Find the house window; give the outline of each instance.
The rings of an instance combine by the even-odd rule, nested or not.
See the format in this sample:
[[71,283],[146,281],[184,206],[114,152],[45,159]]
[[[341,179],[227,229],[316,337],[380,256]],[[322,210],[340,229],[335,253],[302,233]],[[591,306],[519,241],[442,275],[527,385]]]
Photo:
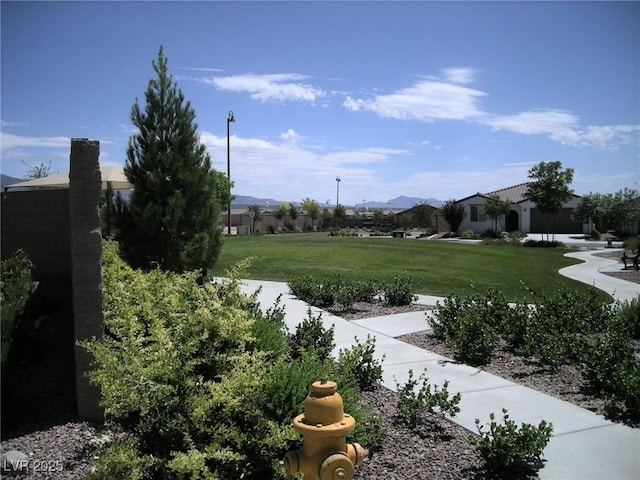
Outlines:
[[470,218],[471,222],[485,222],[486,220],[486,216],[482,210],[482,205],[471,205],[470,208]]

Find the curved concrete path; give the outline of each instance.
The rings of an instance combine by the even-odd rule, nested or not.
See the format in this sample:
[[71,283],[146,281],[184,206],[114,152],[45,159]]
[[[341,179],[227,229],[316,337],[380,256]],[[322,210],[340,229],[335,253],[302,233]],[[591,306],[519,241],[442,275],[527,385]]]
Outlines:
[[[532,389],[401,341],[395,338],[405,334],[430,329],[429,320],[430,310],[349,321],[307,304],[292,296],[286,283],[265,281],[242,280],[242,291],[250,295],[259,289],[258,300],[263,310],[267,310],[280,298],[281,305],[285,306],[285,323],[292,332],[307,315],[309,309],[316,315],[320,314],[326,328],[334,327],[335,355],[342,349],[351,347],[356,337],[362,342],[370,335],[376,339],[375,357],[382,361],[383,373],[382,384],[393,391],[397,390],[396,380],[401,386],[407,381],[409,368],[419,375],[425,368],[430,383],[441,386],[445,380],[449,381],[449,392],[462,392],[461,411],[452,421],[476,434],[475,418],[479,418],[483,424],[489,423],[489,414],[493,412],[501,420],[501,408],[507,408],[512,419],[518,423],[525,422],[537,425],[542,419],[552,422],[554,427],[553,436],[544,452],[544,467],[538,472],[541,480],[576,480],[591,479],[640,480],[640,430],[612,422],[590,411]],[[617,300],[629,300],[640,294],[640,285],[603,275],[598,270],[615,267],[616,261],[593,256],[593,250],[566,254],[585,262],[561,269],[560,274],[603,289]],[[419,294],[417,304],[434,305],[443,298]]]
[[[581,260],[584,262],[578,264],[559,269],[559,273],[564,276],[596,287],[611,295],[615,300],[622,301],[630,301],[640,295],[640,284],[626,281],[601,273],[601,271],[621,271],[624,265],[619,260],[603,258],[595,255],[604,251],[602,250],[590,250],[566,253],[565,256]],[[617,252],[622,256],[623,249],[612,249],[606,251],[613,252]]]

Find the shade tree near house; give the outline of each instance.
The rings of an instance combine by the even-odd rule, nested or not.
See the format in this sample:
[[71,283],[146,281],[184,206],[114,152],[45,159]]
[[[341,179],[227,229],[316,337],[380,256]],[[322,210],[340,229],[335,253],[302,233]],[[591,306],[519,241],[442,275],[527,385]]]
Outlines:
[[449,199],[442,204],[442,212],[443,216],[450,226],[451,231],[457,232],[464,218],[464,206],[458,203],[453,199]]
[[555,233],[555,218],[561,207],[573,197],[573,191],[569,186],[573,179],[574,169],[568,168],[563,170],[561,162],[556,161],[552,162],[541,162],[529,170],[528,177],[533,180],[528,185],[528,189],[525,195],[527,199],[535,203],[537,208],[543,213],[548,214],[552,220],[551,232]]
[[319,205],[317,201],[307,197],[302,200],[301,204],[303,211],[307,214],[310,219],[312,224],[311,227],[314,228],[314,223],[318,218],[320,214],[320,209]]
[[586,222],[596,222],[599,228],[621,232],[631,233],[640,231],[640,190],[629,188],[625,188],[613,193],[604,194],[591,192],[581,198],[574,211],[574,218]]
[[503,216],[508,214],[512,203],[508,200],[502,200],[498,194],[492,194],[487,197],[482,207],[483,213],[489,218],[493,220],[494,227],[492,231],[497,232],[498,230],[498,219]]

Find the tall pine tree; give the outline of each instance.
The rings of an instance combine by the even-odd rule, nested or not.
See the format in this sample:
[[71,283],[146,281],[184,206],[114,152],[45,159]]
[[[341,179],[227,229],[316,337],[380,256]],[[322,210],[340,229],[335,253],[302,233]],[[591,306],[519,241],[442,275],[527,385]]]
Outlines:
[[133,267],[150,268],[157,266],[162,269],[179,272],[187,270],[204,269],[214,264],[221,248],[222,232],[217,223],[221,208],[227,201],[229,184],[225,175],[212,169],[210,158],[197,133],[194,110],[168,72],[166,59],[161,46],[156,61],[151,62],[158,77],[149,81],[145,95],[146,105],[143,111],[136,100],[131,111],[131,119],[139,132],[130,137],[124,171],[134,188],[128,204],[117,220],[118,232],[117,236],[124,256]]

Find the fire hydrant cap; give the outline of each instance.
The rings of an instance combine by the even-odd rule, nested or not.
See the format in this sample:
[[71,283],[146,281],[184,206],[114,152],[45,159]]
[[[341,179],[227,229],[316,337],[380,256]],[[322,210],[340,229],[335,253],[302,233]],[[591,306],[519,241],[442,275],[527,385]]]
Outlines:
[[337,390],[337,384],[338,383],[324,379],[321,380],[317,381],[312,384],[312,392],[318,395],[313,396],[326,396],[334,394]]
[[320,468],[320,480],[352,480],[354,475],[354,466],[348,457],[342,453],[337,453],[331,455],[324,460]]

